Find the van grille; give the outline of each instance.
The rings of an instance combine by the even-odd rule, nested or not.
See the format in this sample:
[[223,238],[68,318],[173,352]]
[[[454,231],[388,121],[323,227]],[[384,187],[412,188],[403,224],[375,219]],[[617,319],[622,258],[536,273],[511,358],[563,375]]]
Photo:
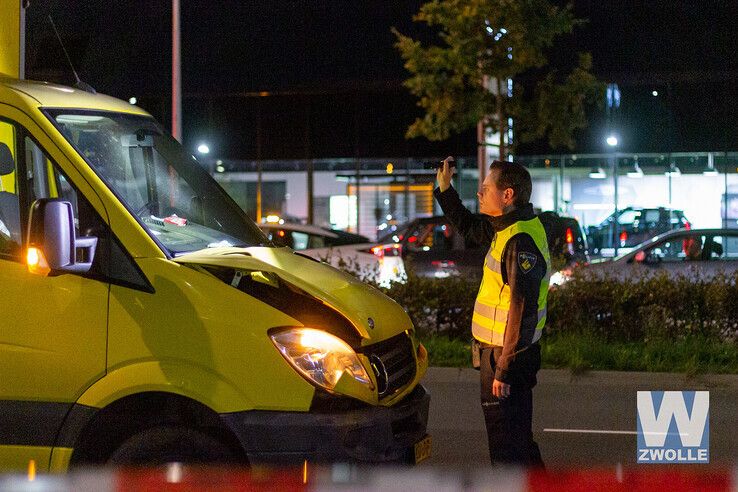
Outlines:
[[416,375],[416,362],[413,352],[413,347],[411,339],[407,334],[403,333],[384,341],[365,347],[361,351],[369,360],[378,382],[379,397],[383,397],[394,394],[410,382]]

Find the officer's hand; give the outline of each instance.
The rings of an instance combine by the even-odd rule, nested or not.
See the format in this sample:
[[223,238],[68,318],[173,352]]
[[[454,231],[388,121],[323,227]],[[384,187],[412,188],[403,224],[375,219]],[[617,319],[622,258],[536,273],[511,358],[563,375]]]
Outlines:
[[441,192],[446,191],[451,185],[451,181],[455,168],[448,165],[448,160],[453,160],[452,155],[443,160],[443,165],[438,169],[437,174],[437,179],[439,188]]
[[510,394],[510,385],[502,382],[495,379],[492,385],[492,394],[496,397],[500,399],[507,398]]

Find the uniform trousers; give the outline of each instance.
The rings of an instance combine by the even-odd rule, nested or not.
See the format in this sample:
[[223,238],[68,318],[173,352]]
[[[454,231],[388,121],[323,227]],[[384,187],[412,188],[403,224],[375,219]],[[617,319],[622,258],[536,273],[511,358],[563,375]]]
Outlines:
[[492,464],[518,465],[542,468],[544,466],[538,444],[534,441],[532,431],[532,389],[537,383],[536,375],[541,366],[541,354],[539,345],[535,343],[516,355],[515,360],[508,366],[507,377],[511,395],[500,399],[492,395],[492,386],[495,373],[495,365],[502,352],[502,347],[483,347],[480,360],[481,402],[484,415],[488,438],[490,457]]

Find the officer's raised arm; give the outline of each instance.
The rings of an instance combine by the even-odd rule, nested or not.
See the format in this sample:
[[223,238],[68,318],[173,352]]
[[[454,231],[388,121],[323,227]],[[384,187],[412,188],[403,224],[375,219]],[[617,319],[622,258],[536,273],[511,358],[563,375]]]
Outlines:
[[451,183],[455,168],[448,163],[454,158],[450,156],[443,160],[437,171],[437,178],[438,186],[434,191],[434,195],[446,217],[462,236],[471,242],[478,244],[490,243],[495,231],[486,219],[476,216],[463,205],[459,196]]

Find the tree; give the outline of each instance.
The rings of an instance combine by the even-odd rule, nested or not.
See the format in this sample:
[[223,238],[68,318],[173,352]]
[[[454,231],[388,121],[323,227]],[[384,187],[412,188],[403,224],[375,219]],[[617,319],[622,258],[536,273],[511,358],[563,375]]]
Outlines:
[[[591,55],[580,54],[578,66],[564,78],[556,71],[551,71],[540,79],[531,94],[523,94],[522,86],[515,85],[512,98],[508,96],[507,80],[538,71],[547,64],[546,51],[558,36],[569,33],[583,21],[574,17],[570,6],[562,7],[553,6],[546,0],[431,0],[423,5],[413,20],[425,23],[436,30],[440,42],[428,46],[393,29],[397,41],[396,45],[411,75],[404,84],[419,99],[418,105],[425,110],[425,115],[415,120],[408,129],[406,138],[423,136],[431,140],[441,140],[481,123],[487,129],[495,129],[505,136],[509,117],[516,119],[516,134],[523,141],[546,138],[552,148],[568,147],[573,150],[575,132],[587,126],[585,110],[589,104],[600,101],[605,86],[591,74]],[[504,159],[507,153],[501,138],[500,155]]]

